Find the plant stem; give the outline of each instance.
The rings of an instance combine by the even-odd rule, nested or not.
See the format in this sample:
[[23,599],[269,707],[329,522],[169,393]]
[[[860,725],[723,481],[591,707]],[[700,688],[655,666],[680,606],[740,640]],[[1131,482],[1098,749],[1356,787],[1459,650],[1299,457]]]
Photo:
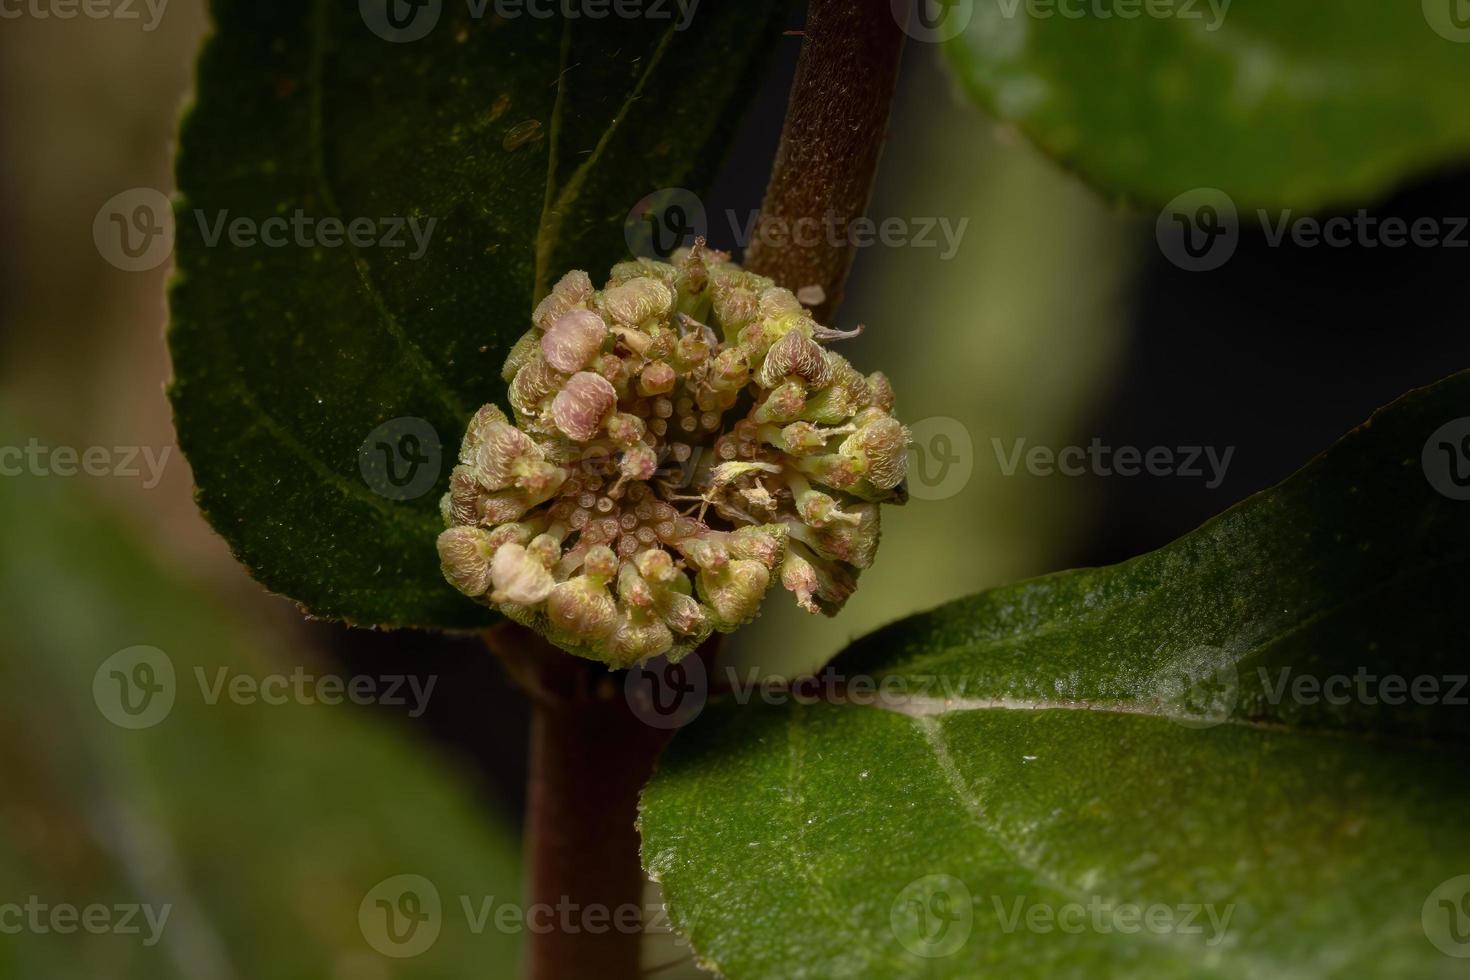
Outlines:
[[[604,666],[563,653],[526,628],[508,621],[486,632],[486,643],[532,700],[529,785],[525,835],[527,859],[527,907],[545,907],[529,936],[523,975],[531,980],[589,977],[626,980],[639,977],[641,944],[644,933],[644,876],[639,859],[639,840],[635,825],[639,794],[671,732],[649,726],[633,712],[624,696],[623,675],[611,673]],[[595,908],[597,916],[589,931],[584,915]]]
[[[904,35],[887,0],[810,0],[805,35],[783,131],[755,235],[744,256],[745,266],[794,291],[817,285],[826,297],[812,308],[820,321],[829,322],[839,303],[855,252],[850,222],[862,216],[867,206],[884,138],[898,71]],[[820,229],[820,241],[813,245],[810,230]]]

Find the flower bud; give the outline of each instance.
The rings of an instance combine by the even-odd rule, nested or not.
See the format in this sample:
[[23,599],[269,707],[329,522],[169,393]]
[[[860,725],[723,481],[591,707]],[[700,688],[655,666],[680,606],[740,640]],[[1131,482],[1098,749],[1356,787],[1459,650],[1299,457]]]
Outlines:
[[575,308],[586,304],[593,296],[595,291],[590,278],[585,271],[573,271],[566,274],[553,288],[551,292],[538,305],[533,313],[532,319],[536,327],[541,330],[547,330],[566,313]]
[[628,449],[624,454],[619,466],[621,475],[628,479],[636,481],[646,481],[652,479],[658,468],[658,458],[656,452],[649,446],[640,443]]
[[832,369],[828,362],[825,351],[814,341],[798,330],[791,330],[772,345],[757,375],[757,381],[762,387],[775,388],[784,380],[790,378],[800,378],[812,389],[824,387],[832,377]]
[[617,322],[628,327],[637,327],[646,321],[667,315],[673,307],[673,296],[668,286],[657,279],[645,277],[633,279],[605,290],[601,295],[602,308]]
[[606,425],[606,430],[610,438],[619,445],[629,446],[641,442],[645,435],[647,430],[644,420],[635,415],[620,412],[612,415]]
[[727,567],[702,571],[698,577],[700,595],[715,613],[717,628],[724,630],[732,629],[755,618],[762,600],[770,584],[770,573],[764,565],[754,560],[735,560],[729,562]]
[[508,543],[496,550],[491,565],[491,573],[494,589],[491,597],[493,602],[533,605],[546,599],[556,584],[546,566],[532,556],[526,547],[513,543]]
[[676,375],[673,367],[661,361],[654,361],[644,368],[639,377],[638,388],[639,393],[647,397],[666,393],[672,390],[676,379]]
[[570,375],[581,370],[598,354],[607,335],[606,326],[596,313],[585,309],[576,309],[564,314],[541,336],[541,349],[546,362],[559,371]]
[[673,638],[667,626],[652,614],[635,608],[625,610],[617,625],[612,639],[613,663],[617,666],[629,667],[668,651],[673,644]]
[[587,372],[581,372],[573,376],[556,396],[552,405],[552,417],[558,429],[572,439],[583,442],[591,440],[597,433],[605,416],[617,405],[617,392],[603,376]]
[[441,562],[441,568],[447,580],[468,597],[482,597],[489,589],[491,582],[489,533],[482,528],[467,526],[449,528],[438,537],[437,545]]

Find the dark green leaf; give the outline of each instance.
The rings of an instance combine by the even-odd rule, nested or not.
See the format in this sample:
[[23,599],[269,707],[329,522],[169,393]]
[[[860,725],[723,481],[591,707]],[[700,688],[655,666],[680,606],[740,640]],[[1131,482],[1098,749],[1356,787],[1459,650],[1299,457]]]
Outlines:
[[1028,0],[977,0],[953,5],[956,28],[974,6],[965,30],[946,45],[963,87],[988,110],[1016,124],[1048,152],[1106,190],[1160,203],[1197,187],[1221,188],[1243,206],[1308,208],[1373,197],[1404,180],[1470,153],[1470,122],[1459,96],[1470,82],[1469,27],[1456,27],[1457,0],[1393,3],[1359,0],[1323,5],[1309,2],[1231,3],[1227,0],[1166,0],[1139,4]]
[[[513,837],[476,796],[464,774],[435,759],[432,748],[354,705],[324,703],[339,695],[314,683],[326,674],[286,635],[250,622],[150,556],[146,546],[57,477],[0,479],[0,619],[6,626],[0,657],[0,872],[5,903],[40,900],[44,923],[51,908],[149,904],[172,907],[156,942],[143,915],[128,915],[136,934],[23,930],[0,941],[0,977],[16,979],[90,977],[126,980],[267,978],[513,976],[520,937],[491,928],[476,935],[460,909],[459,896],[515,903],[521,876]],[[378,884],[406,873],[428,878],[442,901],[438,939],[417,958],[391,960],[368,944],[373,912],[359,919],[364,901]],[[154,696],[126,689],[137,718],[125,715],[109,662],[121,650],[150,646],[173,667],[171,686],[160,668],[153,675]],[[275,675],[291,680],[286,704],[211,694],[223,677],[263,683]],[[297,668],[311,700],[295,697]]]
[[[439,502],[468,414],[505,393],[498,373],[508,346],[528,328],[532,303],[551,281],[572,267],[600,273],[625,254],[623,222],[636,201],[659,187],[698,187],[709,176],[773,35],[774,0],[700,7],[685,31],[670,19],[561,19],[470,17],[479,4],[444,3],[436,25],[420,40],[392,44],[369,29],[356,0],[215,0],[217,32],[201,56],[197,102],[182,127],[177,216],[178,278],[172,297],[173,396],[181,445],[192,463],[204,511],[259,580],[318,615],[369,625],[472,627],[489,615],[444,584],[435,554]],[[281,247],[232,245],[229,221],[295,217],[372,220],[379,243],[390,218],[414,219],[428,243],[424,252],[406,229],[403,246],[321,247],[314,231]]]
[[[1119,566],[1065,573],[978,595],[899,622],[859,641],[830,666],[821,704],[720,703],[678,738],[643,799],[644,861],[663,883],[674,918],[700,953],[731,977],[823,976],[1462,977],[1464,960],[1444,956],[1425,931],[1470,956],[1447,929],[1466,894],[1470,870],[1469,787],[1463,775],[1470,730],[1465,572],[1470,550],[1470,488],[1455,483],[1470,466],[1470,373],[1404,397],[1279,487],[1252,498],[1175,543]],[[1168,927],[1124,933],[1133,906]]]

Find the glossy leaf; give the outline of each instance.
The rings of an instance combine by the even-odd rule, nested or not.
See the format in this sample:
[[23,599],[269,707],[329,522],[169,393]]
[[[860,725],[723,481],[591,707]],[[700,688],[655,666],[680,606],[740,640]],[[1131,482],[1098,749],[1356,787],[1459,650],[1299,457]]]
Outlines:
[[939,37],[965,26],[946,48],[962,87],[987,110],[1018,126],[1050,154],[1108,192],[1160,204],[1197,187],[1221,188],[1241,206],[1308,208],[1371,199],[1402,181],[1470,155],[1470,123],[1458,95],[1470,83],[1469,32],[1455,0],[1396,3],[1355,0],[1325,6],[1309,2],[1233,3],[1228,0],[1080,3],[1067,0],[969,0],[955,4]]
[[985,593],[896,623],[857,642],[802,692],[810,703],[730,694],[678,737],[643,798],[644,862],[664,887],[674,920],[706,960],[730,978],[811,976],[1452,977],[1464,969],[1429,937],[1470,956],[1461,901],[1469,890],[1470,849],[1464,758],[1470,734],[1465,571],[1470,552],[1470,373],[1404,397],[1279,487],[1252,498],[1166,548],[1111,568],[1069,572]]
[[[662,186],[699,187],[710,175],[773,36],[775,0],[699,7],[686,24],[675,5],[647,5],[672,19],[500,18],[482,4],[388,4],[433,26],[417,40],[387,40],[369,26],[387,0],[214,0],[215,33],[200,59],[197,101],[182,126],[177,210],[178,276],[172,295],[173,398],[180,441],[194,469],[202,508],[264,585],[296,600],[316,615],[371,625],[470,627],[489,616],[443,582],[433,541],[442,526],[437,509],[467,417],[483,403],[504,398],[500,370],[508,346],[526,330],[534,300],[567,268],[605,269],[625,254],[624,220],[638,200]],[[359,223],[356,243],[321,222]]]

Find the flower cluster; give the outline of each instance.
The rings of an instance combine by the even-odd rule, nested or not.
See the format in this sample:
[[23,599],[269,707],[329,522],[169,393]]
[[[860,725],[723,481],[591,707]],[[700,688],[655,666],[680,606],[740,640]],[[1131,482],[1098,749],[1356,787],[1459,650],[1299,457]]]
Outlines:
[[879,503],[903,501],[909,432],[892,416],[893,390],[881,372],[865,376],[822,343],[851,335],[820,326],[792,293],[698,243],[665,263],[644,259],[618,264],[600,292],[584,271],[568,273],[533,312],[534,327],[515,345],[504,367],[514,422],[493,404],[482,408],[469,426],[443,507],[447,528],[437,542],[448,582],[576,654],[623,668],[658,655],[681,658],[714,631],[730,631],[754,618],[768,589],[777,578],[806,611],[834,614],[854,591],[858,572],[872,564],[879,540]]

